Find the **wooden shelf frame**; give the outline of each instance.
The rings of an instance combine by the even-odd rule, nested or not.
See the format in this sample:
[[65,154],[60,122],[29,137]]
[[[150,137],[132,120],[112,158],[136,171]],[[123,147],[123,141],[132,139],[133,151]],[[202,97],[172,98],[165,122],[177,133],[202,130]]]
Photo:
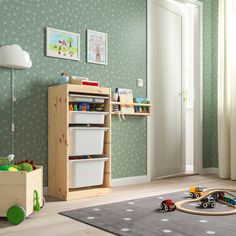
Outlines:
[[[146,116],[144,117],[150,116],[150,113],[139,113],[135,112],[137,113],[123,113],[123,115],[124,115],[127,116],[125,115],[132,116]],[[119,115],[119,113],[122,114],[119,112],[111,112],[112,115]]]
[[[107,88],[70,84],[66,84],[62,85],[54,86],[48,88],[48,195],[64,200],[69,200],[108,194],[111,190],[111,89]],[[90,95],[96,97],[107,97],[104,101],[105,105],[104,108],[104,112],[106,112],[104,127],[110,128],[105,132],[103,156],[109,157],[109,160],[105,161],[104,172],[104,180],[102,185],[83,188],[69,189],[69,144],[70,146],[69,137],[69,110],[70,94],[72,93],[86,96]]]
[[127,103],[115,102],[111,102],[112,105],[130,105],[137,106],[150,107],[153,105],[150,104],[136,103]]
[[[112,101],[111,103],[112,108],[113,107],[113,105],[121,105],[134,106],[147,107],[149,112],[145,113],[138,112],[130,113],[123,113],[124,115],[135,116],[143,116],[145,117],[150,116],[152,104],[135,103],[128,103],[116,102]],[[119,112],[111,112],[112,115],[117,115],[121,114],[121,111],[117,111]],[[111,107],[111,111],[112,109]]]

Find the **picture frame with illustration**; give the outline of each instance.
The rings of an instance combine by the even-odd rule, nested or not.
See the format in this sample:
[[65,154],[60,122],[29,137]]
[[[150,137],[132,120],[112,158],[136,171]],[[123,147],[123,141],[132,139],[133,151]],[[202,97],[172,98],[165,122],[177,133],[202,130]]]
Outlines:
[[108,63],[108,37],[107,33],[99,32],[100,31],[87,30],[87,62],[92,63],[104,65],[107,65]]
[[51,57],[59,58],[77,61],[80,61],[80,34],[62,30],[57,29],[48,27],[46,27],[46,56]]

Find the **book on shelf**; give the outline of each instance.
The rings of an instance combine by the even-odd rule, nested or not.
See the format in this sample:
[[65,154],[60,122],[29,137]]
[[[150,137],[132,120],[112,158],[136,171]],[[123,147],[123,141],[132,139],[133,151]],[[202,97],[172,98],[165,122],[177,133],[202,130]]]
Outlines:
[[117,88],[116,90],[117,94],[118,92],[119,98],[120,103],[127,103],[127,105],[125,104],[121,104],[120,107],[120,111],[124,114],[130,113],[134,113],[134,105],[132,105],[133,103],[133,98],[132,89]]

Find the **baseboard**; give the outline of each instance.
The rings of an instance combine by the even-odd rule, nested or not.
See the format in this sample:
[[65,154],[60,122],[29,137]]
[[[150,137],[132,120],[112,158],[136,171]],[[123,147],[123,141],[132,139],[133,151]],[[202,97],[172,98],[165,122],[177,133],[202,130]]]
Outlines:
[[142,176],[138,176],[130,177],[120,178],[112,179],[112,185],[113,187],[120,186],[130,185],[134,184],[138,184],[150,182],[150,178],[146,175]]
[[153,178],[152,181],[154,181],[164,179],[178,177],[183,177],[195,175],[199,174],[197,173],[192,172],[194,173],[182,172],[181,173],[169,175],[162,176]]
[[219,168],[215,168],[214,167],[210,168],[204,168],[200,171],[200,175],[218,175],[219,173]]
[[[112,179],[112,187],[121,186],[136,184],[138,184],[150,182],[150,178],[148,176],[144,175],[145,176],[138,176],[130,177],[120,178]],[[48,187],[46,186],[47,187],[43,187],[43,195],[46,196],[48,195]]]

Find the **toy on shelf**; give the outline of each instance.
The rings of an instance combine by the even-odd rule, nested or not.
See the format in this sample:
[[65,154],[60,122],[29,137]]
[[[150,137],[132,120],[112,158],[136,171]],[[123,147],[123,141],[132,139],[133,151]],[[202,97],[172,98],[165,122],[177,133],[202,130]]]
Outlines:
[[[119,121],[122,121],[122,119],[124,120],[126,119],[123,113],[123,111],[121,111],[120,106],[117,104],[113,104],[112,107],[112,111],[115,113],[113,114],[117,114]],[[118,92],[114,92],[112,95],[112,101],[114,102],[118,102],[119,98],[119,94]]]
[[163,201],[162,201],[160,205],[161,210],[163,210],[167,212],[170,211],[174,211],[176,208],[175,204],[171,199],[167,199]]
[[203,188],[194,186],[191,186],[189,192],[190,193],[190,197],[194,198],[198,198],[204,195],[205,193],[203,190]]
[[207,196],[207,197],[200,200],[201,201],[201,205],[199,205],[203,208],[215,208],[216,204],[215,199],[211,196]]
[[90,111],[94,111],[101,112],[104,110],[104,103],[92,103],[94,104],[90,104]]
[[112,95],[112,114],[118,115],[118,117],[121,121],[120,116],[122,115],[123,120],[124,119],[124,115],[143,116],[150,116],[151,112],[151,108],[152,106],[149,99],[148,98],[138,97],[133,97],[133,94],[131,89],[116,88],[114,93]]
[[[119,96],[117,92],[114,92],[112,95],[112,100],[113,102],[117,102],[119,98]],[[112,106],[113,112],[117,112],[121,109],[119,109],[119,105],[115,104]]]
[[81,85],[94,86],[95,86],[99,87],[99,85],[100,87],[99,82],[95,81],[83,81],[82,80]]
[[78,110],[81,111],[90,111],[90,107],[89,103],[83,102],[81,103],[79,103],[78,106]]
[[73,111],[73,105],[71,104],[69,104],[69,110],[72,111]]
[[[150,104],[150,100],[148,98],[138,97],[134,97],[134,103],[146,104]],[[135,106],[134,108],[136,113],[147,113],[149,112],[149,108],[144,106]]]
[[90,104],[86,102],[82,102],[80,103],[71,105],[73,104],[70,104],[69,106],[69,110],[72,111],[90,111]]
[[73,111],[78,111],[78,107],[75,103],[73,106]]
[[65,84],[69,83],[70,79],[70,76],[68,72],[62,72],[61,75],[60,80],[60,84]]
[[75,76],[71,76],[70,79],[70,83],[73,84],[83,85],[92,86],[98,86],[98,87],[100,86],[99,82],[95,81],[90,81],[88,78]]
[[136,111],[134,111],[133,98],[133,94],[132,89],[120,88],[116,88],[116,92],[118,93],[119,97],[120,106],[119,106],[121,113],[126,114],[132,114]]

